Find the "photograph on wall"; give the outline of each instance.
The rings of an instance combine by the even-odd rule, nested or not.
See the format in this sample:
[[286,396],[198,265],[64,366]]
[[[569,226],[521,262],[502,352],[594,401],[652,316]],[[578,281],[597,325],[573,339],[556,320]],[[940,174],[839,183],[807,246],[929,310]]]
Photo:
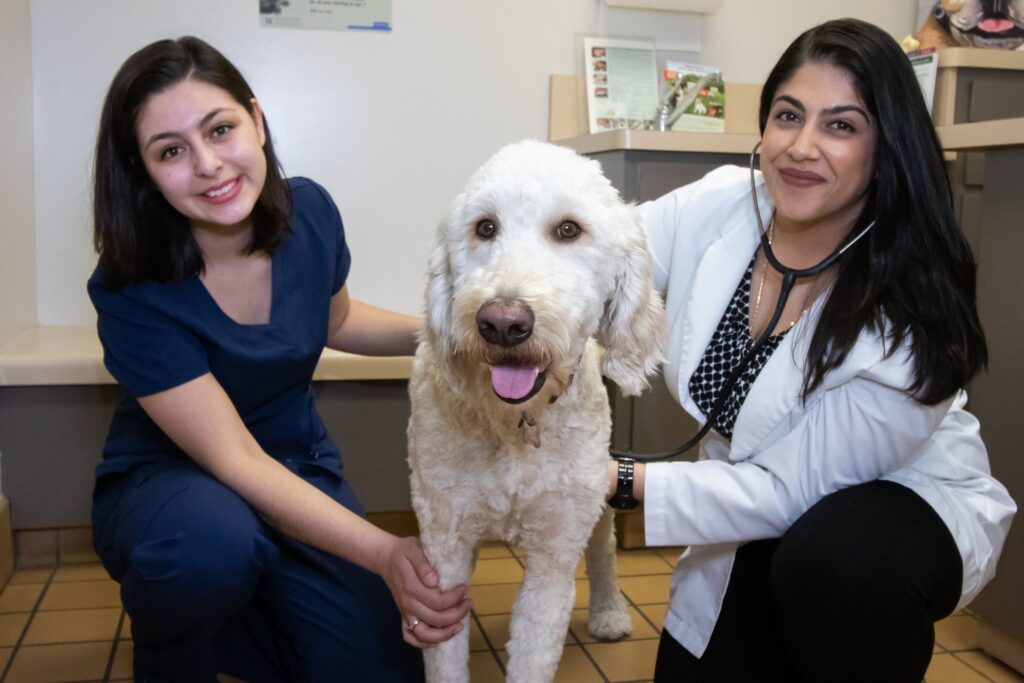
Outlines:
[[260,23],[262,27],[325,30],[350,30],[391,31],[391,0],[259,0]]
[[585,37],[584,42],[584,78],[587,97],[589,133],[620,129],[652,129],[658,105],[658,84],[654,42],[604,38]]
[[663,74],[668,93],[674,94],[673,101],[675,108],[668,127],[673,131],[708,132],[725,132],[725,85],[720,69],[695,64],[667,61]]

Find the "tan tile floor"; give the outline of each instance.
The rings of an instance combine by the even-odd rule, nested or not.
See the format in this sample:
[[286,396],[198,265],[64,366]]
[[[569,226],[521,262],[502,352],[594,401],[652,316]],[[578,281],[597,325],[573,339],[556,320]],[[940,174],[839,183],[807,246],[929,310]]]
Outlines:
[[[131,644],[127,618],[121,607],[116,586],[92,557],[90,562],[18,571],[0,594],[0,683],[131,681]],[[586,631],[588,588],[581,565],[577,572],[577,599],[556,681],[560,683],[642,682],[651,680],[660,627],[665,613],[671,567],[678,553],[676,549],[621,551],[619,555],[620,585],[629,602],[634,628],[631,638],[613,643],[596,642]],[[474,603],[470,636],[472,680],[478,682],[502,681],[511,606],[523,574],[523,559],[504,544],[483,547],[471,584]],[[926,678],[927,683],[1024,683],[1024,677],[983,653],[977,646],[978,619],[968,612],[961,612],[937,624],[936,651]]]

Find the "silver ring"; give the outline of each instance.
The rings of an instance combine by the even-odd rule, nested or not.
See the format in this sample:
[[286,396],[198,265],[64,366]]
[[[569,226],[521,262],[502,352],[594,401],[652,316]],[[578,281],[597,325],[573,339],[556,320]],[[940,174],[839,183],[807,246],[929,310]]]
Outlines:
[[407,630],[411,632],[413,631],[415,627],[421,623],[421,621],[419,618],[413,617],[411,621],[406,625]]

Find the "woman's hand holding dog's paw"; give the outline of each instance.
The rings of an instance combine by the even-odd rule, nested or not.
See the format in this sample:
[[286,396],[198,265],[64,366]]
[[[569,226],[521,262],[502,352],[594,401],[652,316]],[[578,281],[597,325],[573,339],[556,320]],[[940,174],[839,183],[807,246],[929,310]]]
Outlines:
[[378,573],[383,578],[392,594],[404,619],[403,636],[406,642],[418,648],[430,648],[458,634],[463,628],[462,622],[471,608],[467,585],[460,585],[443,592],[439,586],[439,575],[427,559],[417,537],[400,538],[392,536],[390,546],[383,555]]

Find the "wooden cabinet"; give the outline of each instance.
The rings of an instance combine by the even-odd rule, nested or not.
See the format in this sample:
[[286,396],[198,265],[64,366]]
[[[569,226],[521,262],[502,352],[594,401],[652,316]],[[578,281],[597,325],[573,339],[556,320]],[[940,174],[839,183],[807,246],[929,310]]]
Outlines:
[[[975,254],[978,261],[978,308],[987,339],[990,357],[988,370],[977,377],[969,389],[971,411],[978,417],[994,476],[1006,486],[1019,506],[1024,505],[1024,432],[1020,392],[1024,382],[1024,298],[1018,294],[1024,258],[1024,196],[1020,178],[1024,170],[1024,146],[985,152],[983,201],[979,213],[979,232],[976,237]],[[970,607],[983,619],[982,646],[991,653],[1024,672],[1024,523],[1018,513],[1004,548],[997,575]]]

